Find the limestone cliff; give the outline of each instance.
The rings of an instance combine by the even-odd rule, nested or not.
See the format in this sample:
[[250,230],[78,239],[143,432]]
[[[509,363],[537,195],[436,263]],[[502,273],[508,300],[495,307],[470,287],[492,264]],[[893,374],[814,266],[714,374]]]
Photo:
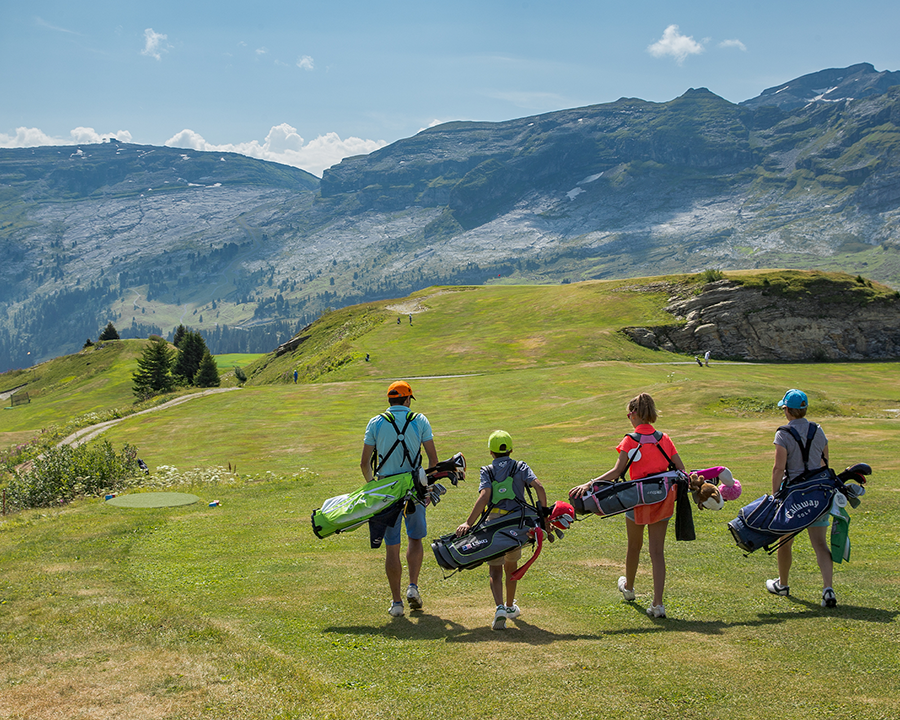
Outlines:
[[826,361],[892,359],[900,359],[900,299],[896,294],[866,295],[865,285],[849,278],[843,282],[823,283],[814,289],[792,293],[771,285],[747,286],[726,278],[709,284],[697,295],[682,292],[672,297],[667,309],[676,322],[666,326],[624,328],[623,333],[642,346],[701,356],[709,349],[713,358],[761,361]]

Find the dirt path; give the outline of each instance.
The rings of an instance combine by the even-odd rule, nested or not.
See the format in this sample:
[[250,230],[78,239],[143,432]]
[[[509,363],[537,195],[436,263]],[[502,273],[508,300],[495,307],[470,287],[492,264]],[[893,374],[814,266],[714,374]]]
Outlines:
[[0,392],[0,401],[8,400],[15,392],[24,387],[28,384],[24,384],[13,388],[6,391]]
[[84,428],[78,430],[58,443],[57,447],[64,445],[78,446],[92,440],[107,429],[125,420],[136,416],[171,408],[195,398],[218,393],[227,392],[240,389],[232,387],[233,388],[214,388],[176,398],[158,406],[130,415]]

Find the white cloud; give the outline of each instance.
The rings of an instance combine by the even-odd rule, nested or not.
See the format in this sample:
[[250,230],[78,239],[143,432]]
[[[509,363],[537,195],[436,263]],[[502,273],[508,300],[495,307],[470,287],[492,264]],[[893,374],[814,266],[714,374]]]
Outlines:
[[386,145],[385,141],[368,140],[352,137],[343,140],[334,132],[321,135],[307,143],[297,132],[295,128],[286,123],[271,128],[263,143],[254,140],[249,142],[214,145],[208,142],[198,133],[189,129],[184,129],[165,142],[166,146],[192,149],[200,151],[233,152],[260,159],[298,167],[318,176],[326,169],[338,163],[345,157],[370,153]]
[[296,64],[298,68],[311,71],[314,69],[314,62],[313,58],[307,55],[299,57]]
[[14,136],[0,133],[0,147],[11,148],[84,144],[95,144],[113,138],[126,143],[132,142],[131,132],[121,130],[115,133],[98,133],[93,128],[83,127],[78,127],[72,130],[69,138],[59,138],[50,136],[37,128],[18,127]]
[[145,44],[141,54],[154,58],[159,61],[163,52],[167,52],[169,46],[161,44],[167,40],[167,35],[163,34],[157,33],[151,28],[146,28],[144,34]]
[[742,51],[746,52],[747,49],[744,43],[737,39],[724,40],[717,45],[721,48],[736,48]]
[[666,28],[660,40],[648,46],[647,51],[655,57],[672,56],[680,66],[688,56],[699,54],[704,51],[703,45],[694,40],[692,36],[686,36],[681,34],[677,25],[672,24]]
[[51,25],[40,17],[36,17],[35,21],[38,25],[51,30],[64,33],[76,35],[81,35],[81,34],[63,27]]
[[261,47],[255,50],[257,55],[264,55],[268,53],[268,49],[265,47]]
[[[272,128],[263,142],[255,141],[215,145],[208,142],[198,133],[189,129],[182,130],[164,143],[167,147],[186,148],[201,151],[238,153],[259,159],[298,167],[320,177],[323,171],[347,157],[368,154],[388,144],[382,140],[368,140],[356,137],[341,139],[337,133],[331,132],[307,142],[297,132],[295,128],[285,122]],[[37,128],[18,127],[15,134],[0,133],[0,148],[14,148],[97,144],[113,138],[124,143],[133,143],[130,131],[122,130],[112,133],[101,133],[90,127],[78,127],[70,131],[68,138],[54,137]]]

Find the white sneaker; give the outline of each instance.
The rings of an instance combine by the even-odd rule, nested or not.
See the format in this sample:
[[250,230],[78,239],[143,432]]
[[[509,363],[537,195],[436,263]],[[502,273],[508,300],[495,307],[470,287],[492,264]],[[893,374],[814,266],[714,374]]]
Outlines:
[[506,606],[506,615],[507,619],[515,619],[521,615],[521,610],[514,600],[513,606]]
[[657,618],[666,619],[666,612],[664,606],[660,605],[656,606],[651,604],[651,606],[646,609],[647,615],[653,618]]
[[828,587],[823,590],[821,605],[824,607],[832,608],[837,606],[836,595],[832,587]]
[[492,630],[504,630],[506,626],[507,613],[505,605],[498,605],[495,614],[491,627]]
[[626,589],[626,583],[627,581],[625,576],[621,576],[618,580],[617,586],[619,591],[623,594],[624,599],[629,602],[635,600],[635,593],[633,589]]
[[393,617],[399,617],[404,615],[404,606],[402,600],[397,602],[393,602],[389,609],[389,614]]
[[789,596],[789,587],[780,584],[779,578],[766,580],[766,587],[768,592],[780,596]]
[[411,584],[407,588],[406,599],[410,606],[411,610],[419,610],[423,607],[423,603],[417,585]]

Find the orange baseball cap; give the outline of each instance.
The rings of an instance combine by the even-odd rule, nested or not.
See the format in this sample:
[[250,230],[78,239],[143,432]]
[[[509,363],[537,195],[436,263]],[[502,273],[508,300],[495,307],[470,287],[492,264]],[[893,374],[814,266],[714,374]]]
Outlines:
[[397,398],[410,397],[415,399],[410,386],[406,381],[398,381],[393,383],[389,386],[388,395],[389,398]]

